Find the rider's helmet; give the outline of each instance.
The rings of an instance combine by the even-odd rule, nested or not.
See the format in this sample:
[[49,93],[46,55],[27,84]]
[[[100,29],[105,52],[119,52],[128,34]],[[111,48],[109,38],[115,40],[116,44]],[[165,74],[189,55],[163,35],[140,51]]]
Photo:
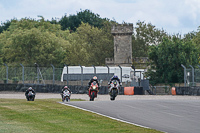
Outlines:
[[114,79],[118,79],[118,76],[114,75],[113,77]]
[[95,77],[94,75],[93,80],[95,80],[96,82],[97,78],[96,75]]
[[28,90],[31,91],[32,89],[32,87],[29,87]]
[[68,89],[68,86],[64,86],[64,89]]

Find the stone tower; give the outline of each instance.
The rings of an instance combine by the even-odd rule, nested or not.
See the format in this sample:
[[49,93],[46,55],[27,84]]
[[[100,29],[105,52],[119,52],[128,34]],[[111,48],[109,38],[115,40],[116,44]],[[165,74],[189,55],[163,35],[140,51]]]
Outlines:
[[106,58],[106,64],[109,65],[114,65],[127,66],[131,66],[132,64],[132,38],[133,28],[133,24],[119,24],[117,25],[113,25],[111,31],[111,32],[114,37],[114,59],[112,59]]

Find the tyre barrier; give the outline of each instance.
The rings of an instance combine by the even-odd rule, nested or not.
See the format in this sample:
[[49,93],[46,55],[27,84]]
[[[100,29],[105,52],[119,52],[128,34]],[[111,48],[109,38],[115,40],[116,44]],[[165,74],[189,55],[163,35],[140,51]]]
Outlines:
[[124,95],[134,95],[134,87],[124,87]]
[[[35,90],[36,94],[37,92],[46,93],[60,93],[62,89],[65,86],[63,85],[59,85],[45,84],[47,85],[39,84],[0,84],[0,91],[9,91],[24,92],[30,87],[31,87]],[[68,87],[69,87],[73,94],[88,94],[88,86],[73,86],[69,85]],[[99,90],[98,94],[108,94],[108,87],[106,86],[101,86]],[[119,90],[119,95],[123,95],[124,93],[124,87],[121,87]]]
[[176,95],[176,88],[174,87],[172,87],[171,91],[172,95]]
[[143,87],[138,86],[136,87],[124,87],[124,95],[143,95],[144,94]]
[[191,95],[200,96],[200,87],[172,87],[171,91],[172,95]]
[[16,89],[18,85],[19,84],[12,84],[6,83],[8,84],[0,84],[0,91],[16,91]]
[[198,89],[197,92],[197,96],[200,96],[200,89]]

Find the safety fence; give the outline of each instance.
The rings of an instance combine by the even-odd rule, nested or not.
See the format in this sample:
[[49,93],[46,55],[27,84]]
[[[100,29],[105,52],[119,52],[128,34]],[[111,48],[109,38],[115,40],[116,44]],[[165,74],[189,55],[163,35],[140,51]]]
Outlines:
[[[97,77],[101,84],[101,89],[99,93],[104,94],[108,94],[108,82],[110,78],[114,75],[114,73],[109,71],[110,70],[108,66],[107,67],[106,71],[103,72],[105,73],[100,72],[100,68],[93,66],[95,70],[87,72],[87,69],[81,66],[80,67],[78,71],[77,70],[72,72],[72,69],[57,68],[52,65],[48,67],[39,67],[39,64],[34,67],[24,67],[21,63],[20,66],[7,66],[5,63],[4,65],[0,67],[0,91],[12,90],[19,91],[23,91],[29,87],[32,86],[38,92],[59,92],[64,85],[68,85],[72,89],[74,93],[87,93],[88,82],[95,74]],[[130,79],[123,82],[123,84],[122,88],[124,87],[131,86],[131,83],[133,83],[130,78],[131,74],[130,70],[123,69],[122,67],[115,67],[115,72],[119,74],[119,78],[124,79]],[[134,71],[133,75],[139,75],[139,79],[141,76],[143,71]],[[137,79],[135,84],[133,85],[139,84],[139,80]],[[123,91],[121,89],[120,94],[123,94]],[[69,66],[72,67],[74,66]]]
[[[5,64],[2,66],[0,66],[0,83],[8,84],[12,83],[16,84],[20,83],[21,84],[39,84],[46,85],[44,84],[71,85],[76,85],[87,86],[89,80],[95,75],[97,76],[99,81],[103,81],[102,82],[103,85],[107,85],[107,84],[109,80],[114,74],[114,73],[118,73],[119,77],[126,87],[127,86],[131,84],[131,74],[134,75],[138,75],[139,79],[140,78],[144,75],[142,75],[143,71],[134,71],[134,73],[129,69],[121,67],[112,68],[113,71],[114,69],[114,72],[110,72],[110,68],[108,66],[103,68],[104,67],[96,67],[94,66],[88,70],[88,67],[76,66],[68,66],[72,68],[69,69],[65,67],[61,68],[57,68],[52,65],[48,67],[39,67],[39,65],[35,65],[35,67],[24,67],[21,63],[20,66],[8,66]],[[139,82],[137,77],[136,83],[137,82]],[[70,69],[73,68],[75,69]]]
[[200,86],[200,67],[199,65],[196,67],[192,67],[194,66],[190,65],[189,66],[187,69],[184,65],[180,65],[184,68],[184,86],[187,87],[191,87]]
[[57,81],[59,81],[61,80],[62,68],[54,68],[53,66],[51,67],[23,67],[25,66],[17,67],[8,67],[7,65],[0,67],[0,77],[1,83],[12,83],[33,84],[44,84],[48,83],[53,84]]

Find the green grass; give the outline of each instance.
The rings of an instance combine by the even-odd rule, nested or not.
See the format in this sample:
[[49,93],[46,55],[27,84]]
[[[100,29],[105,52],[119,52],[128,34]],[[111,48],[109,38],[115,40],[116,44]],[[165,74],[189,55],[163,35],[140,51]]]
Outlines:
[[24,99],[0,99],[0,133],[47,133],[45,132],[52,133],[109,133],[158,133],[159,131],[139,127],[110,119],[99,115],[84,111],[71,107],[60,104],[57,102],[61,99],[37,99],[33,102],[29,102]]

